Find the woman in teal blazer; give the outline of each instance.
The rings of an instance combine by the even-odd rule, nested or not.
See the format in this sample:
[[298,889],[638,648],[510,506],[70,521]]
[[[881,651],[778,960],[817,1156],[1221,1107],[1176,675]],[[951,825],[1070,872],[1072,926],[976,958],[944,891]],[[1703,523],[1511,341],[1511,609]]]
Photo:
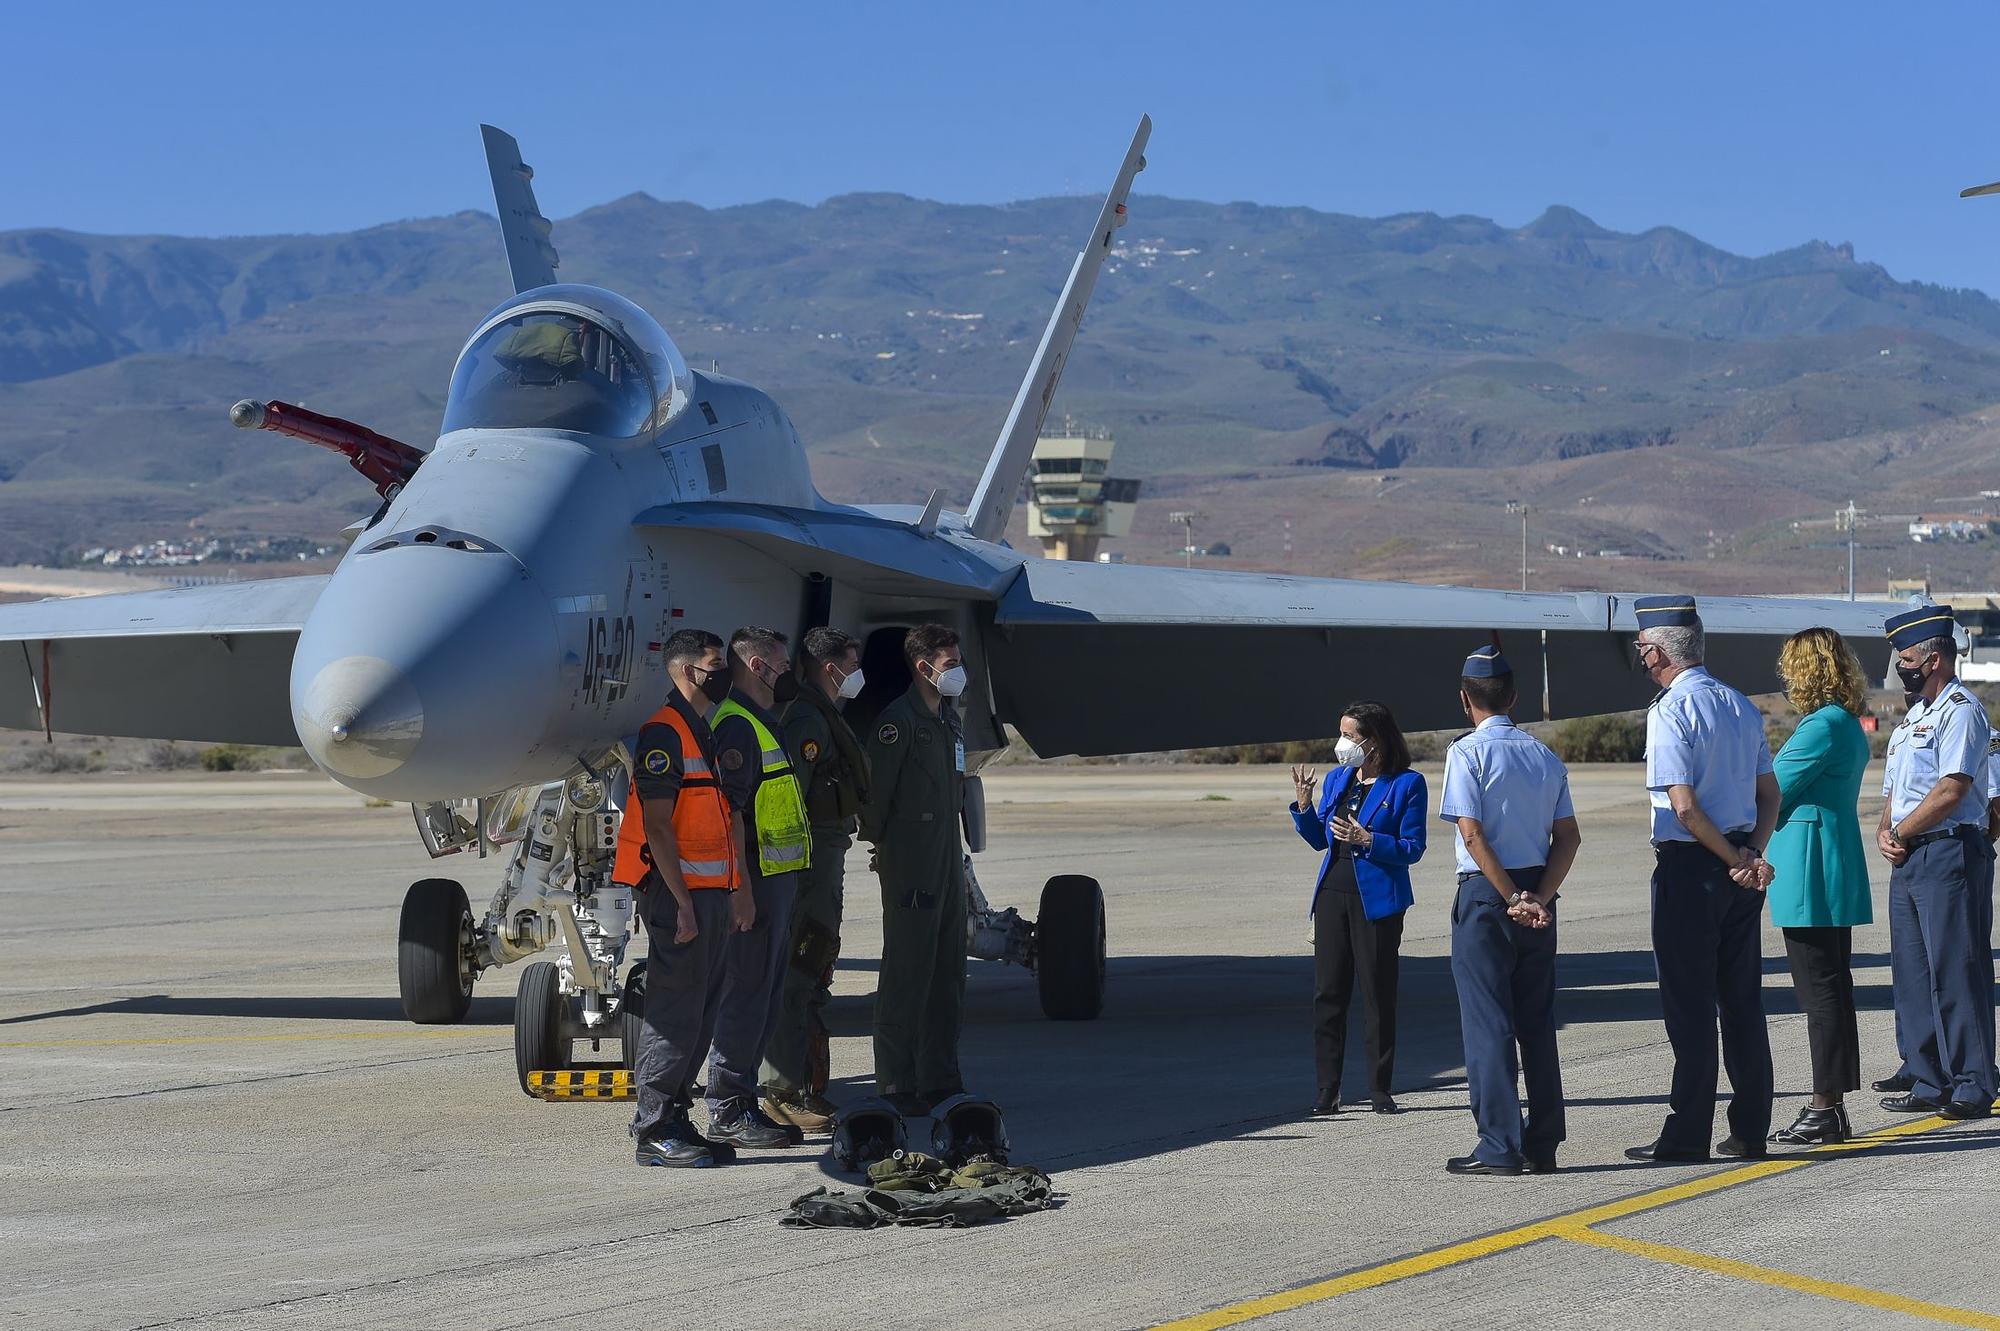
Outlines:
[[1859,1042],[1851,967],[1852,927],[1872,922],[1872,902],[1856,803],[1870,748],[1857,718],[1864,705],[1865,684],[1858,658],[1835,631],[1818,626],[1791,636],[1781,650],[1778,667],[1792,705],[1804,715],[1772,763],[1781,791],[1779,823],[1765,854],[1775,873],[1767,892],[1772,922],[1783,929],[1796,993],[1807,1020],[1814,1084],[1812,1098],[1792,1125],[1773,1133],[1770,1140],[1791,1145],[1844,1142],[1851,1131],[1843,1103],[1844,1092],[1860,1088]]

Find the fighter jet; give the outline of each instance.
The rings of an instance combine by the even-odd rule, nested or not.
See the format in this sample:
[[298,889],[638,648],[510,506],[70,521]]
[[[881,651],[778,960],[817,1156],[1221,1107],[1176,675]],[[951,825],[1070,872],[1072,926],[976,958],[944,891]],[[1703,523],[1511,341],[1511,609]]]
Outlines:
[[[472,852],[504,861],[497,891],[478,914],[457,880],[428,878],[407,889],[398,934],[403,1009],[414,1022],[459,1021],[483,972],[554,950],[523,971],[515,1020],[520,1072],[568,1067],[575,1041],[620,1041],[638,1013],[624,968],[634,901],[609,875],[634,734],[668,693],[660,645],[678,627],[839,625],[862,638],[868,691],[853,704],[863,718],[908,685],[899,642],[911,624],[939,619],[961,632],[974,685],[960,702],[974,772],[1016,730],[1039,755],[1104,755],[1331,735],[1345,699],[1379,697],[1415,729],[1456,725],[1454,684],[1469,643],[1504,637],[1527,699],[1548,697],[1567,716],[1644,705],[1628,642],[1636,628],[1627,594],[1544,594],[1048,560],[1017,553],[1003,538],[1033,447],[1140,170],[1151,126],[1142,118],[1074,263],[967,506],[958,512],[939,489],[923,507],[833,503],[816,490],[798,431],[776,401],[744,381],[693,369],[653,317],[611,290],[557,280],[558,257],[513,137],[481,127],[514,293],[474,327],[456,362],[437,441],[423,449],[283,403],[237,403],[234,424],[286,433],[341,452],[384,497],[331,574],[0,607],[0,723],[13,729],[302,746],[322,772],[362,795],[406,803],[432,856]],[[1094,1018],[1104,1002],[1105,917],[1098,883],[1065,873],[1043,887],[1038,923],[990,907],[974,880],[970,954],[1030,967],[1049,1018]],[[1770,688],[1777,636],[1820,622],[1879,645],[1880,615],[1847,602],[1702,598],[1712,663],[1742,686]],[[970,852],[985,847],[976,776],[963,831]]]

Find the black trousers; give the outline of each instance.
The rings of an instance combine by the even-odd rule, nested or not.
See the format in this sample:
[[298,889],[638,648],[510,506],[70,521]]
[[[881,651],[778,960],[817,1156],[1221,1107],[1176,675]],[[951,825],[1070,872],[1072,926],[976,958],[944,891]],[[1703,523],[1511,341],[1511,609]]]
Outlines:
[[1674,1056],[1669,1111],[1658,1140],[1668,1151],[1709,1151],[1718,1091],[1717,1039],[1719,1026],[1722,1069],[1727,1071],[1733,1091],[1727,1114],[1730,1132],[1745,1143],[1762,1143],[1769,1132],[1773,1093],[1773,1071],[1762,1000],[1760,930],[1765,893],[1740,887],[1730,878],[1722,861],[1695,842],[1660,842],[1652,884],[1652,934],[1665,1028]]
[[1365,1047],[1371,1095],[1389,1095],[1394,1068],[1400,944],[1405,920],[1402,913],[1378,921],[1366,918],[1359,894],[1322,890],[1315,902],[1314,956],[1315,962],[1314,1038],[1318,1088],[1339,1088],[1344,1061],[1350,1001],[1357,978],[1361,989],[1365,1024]]
[[1797,999],[1806,1015],[1813,1077],[1815,1095],[1838,1096],[1861,1086],[1859,1039],[1851,966],[1852,930],[1848,927],[1786,927],[1783,931]]

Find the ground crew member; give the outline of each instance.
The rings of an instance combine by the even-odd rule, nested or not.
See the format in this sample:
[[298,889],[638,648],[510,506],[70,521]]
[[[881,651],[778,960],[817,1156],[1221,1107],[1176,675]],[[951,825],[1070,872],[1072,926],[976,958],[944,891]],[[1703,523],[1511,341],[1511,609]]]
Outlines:
[[766,628],[744,627],[732,634],[729,650],[733,686],[712,717],[717,773],[723,791],[739,813],[743,874],[756,907],[753,927],[731,936],[717,1006],[707,1086],[710,1137],[733,1145],[766,1148],[792,1145],[792,1134],[764,1114],[757,1102],[757,1074],[774,1026],[798,876],[810,860],[809,830],[802,792],[789,755],[776,735],[775,704],[795,697],[798,686],[783,634]]
[[[1457,988],[1471,1107],[1480,1138],[1472,1154],[1447,1161],[1448,1172],[1465,1175],[1553,1174],[1557,1149],[1566,1134],[1554,1009],[1557,938],[1553,905],[1581,844],[1564,766],[1545,745],[1514,726],[1508,714],[1518,697],[1513,672],[1495,645],[1477,650],[1463,663],[1460,702],[1475,728],[1447,749],[1440,817],[1456,825],[1458,889],[1452,912],[1452,972]],[[1524,1128],[1516,1073],[1525,1075],[1528,1117]]]
[[1988,1117],[1995,1097],[1994,969],[1991,946],[1994,851],[1985,838],[1988,805],[1984,783],[1991,730],[1983,707],[1957,679],[1952,610],[1924,605],[1892,616],[1884,623],[1904,688],[1918,696],[1889,743],[1884,789],[1887,800],[1877,832],[1877,848],[1892,867],[1889,899],[1894,1000],[1909,1090],[1882,1099],[1883,1108],[1966,1119]]
[[1636,599],[1638,660],[1662,691],[1648,709],[1646,763],[1656,861],[1652,882],[1652,935],[1664,1022],[1675,1060],[1668,1117],[1656,1141],[1625,1153],[1640,1162],[1709,1160],[1718,1080],[1717,1023],[1733,1092],[1728,1111],[1730,1135],[1715,1148],[1726,1156],[1764,1156],[1773,1096],[1772,1062],[1762,1003],[1761,914],[1771,871],[1762,854],[1776,826],[1781,800],[1760,712],[1744,695],[1711,676],[1703,666],[1705,635],[1692,596],[1655,596]]
[[752,896],[743,887],[739,861],[740,825],[715,778],[712,736],[705,715],[727,694],[729,674],[720,637],[690,628],[671,635],[661,652],[672,688],[667,701],[639,731],[633,783],[620,826],[612,879],[636,889],[649,935],[644,1008],[635,1066],[637,1108],[631,1131],[637,1139],[636,1158],[641,1165],[703,1167],[719,1163],[725,1151],[697,1133],[689,1117],[694,1079],[702,1056],[710,1046],[715,1014],[713,999],[731,935],[752,924]]
[[798,697],[779,712],[781,738],[796,761],[811,826],[811,864],[800,874],[776,1025],[760,1073],[766,1115],[813,1133],[828,1128],[836,1108],[823,1095],[829,1074],[829,1032],[824,1017],[840,943],[845,861],[855,833],[857,816],[868,799],[867,763],[861,744],[841,714],[841,705],[859,694],[864,680],[857,641],[839,630],[822,626],[807,633],[803,641],[804,682]]
[[882,711],[868,745],[872,796],[861,817],[861,837],[874,845],[884,911],[884,942],[874,1013],[874,1057],[878,1090],[900,1113],[921,1114],[963,1088],[957,1057],[966,969],[966,889],[960,828],[965,770],[964,746],[954,703],[967,684],[957,633],[942,624],[923,624],[909,631],[903,649],[914,678],[910,689]]

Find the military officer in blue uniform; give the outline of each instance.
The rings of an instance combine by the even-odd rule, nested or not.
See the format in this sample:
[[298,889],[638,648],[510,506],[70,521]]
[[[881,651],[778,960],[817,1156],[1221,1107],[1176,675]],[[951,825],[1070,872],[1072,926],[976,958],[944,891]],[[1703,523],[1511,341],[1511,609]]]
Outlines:
[[[1453,908],[1451,965],[1459,1000],[1467,1077],[1479,1142],[1470,1155],[1449,1160],[1446,1169],[1460,1175],[1552,1174],[1566,1129],[1555,1025],[1555,899],[1581,845],[1565,768],[1553,751],[1514,725],[1508,713],[1518,698],[1512,669],[1495,645],[1468,656],[1460,680],[1460,703],[1475,727],[1447,750],[1440,818],[1455,825],[1458,889]],[[1527,1118],[1524,1126],[1516,1073],[1526,1075]]]
[[1761,715],[1743,694],[1709,674],[1703,665],[1706,637],[1692,596],[1649,596],[1636,599],[1638,661],[1662,691],[1647,711],[1646,765],[1656,862],[1652,880],[1652,935],[1665,1028],[1675,1056],[1669,1112],[1657,1140],[1625,1152],[1636,1161],[1705,1161],[1709,1158],[1718,1082],[1717,1031],[1730,1078],[1729,1136],[1714,1148],[1725,1156],[1764,1156],[1773,1096],[1773,1070],[1762,999],[1761,914],[1772,871],[1762,854],[1776,826],[1781,800]]
[[1914,701],[1889,743],[1884,789],[1887,801],[1877,832],[1877,848],[1891,866],[1889,905],[1894,999],[1908,1089],[1881,1101],[1891,1111],[1941,1114],[1954,1120],[1989,1117],[1996,1094],[1992,934],[1993,849],[1985,837],[1987,815],[1986,776],[1991,730],[1983,707],[1957,679],[1953,613],[1946,607],[1922,606],[1889,617],[1884,629],[1896,653],[1895,669]]

